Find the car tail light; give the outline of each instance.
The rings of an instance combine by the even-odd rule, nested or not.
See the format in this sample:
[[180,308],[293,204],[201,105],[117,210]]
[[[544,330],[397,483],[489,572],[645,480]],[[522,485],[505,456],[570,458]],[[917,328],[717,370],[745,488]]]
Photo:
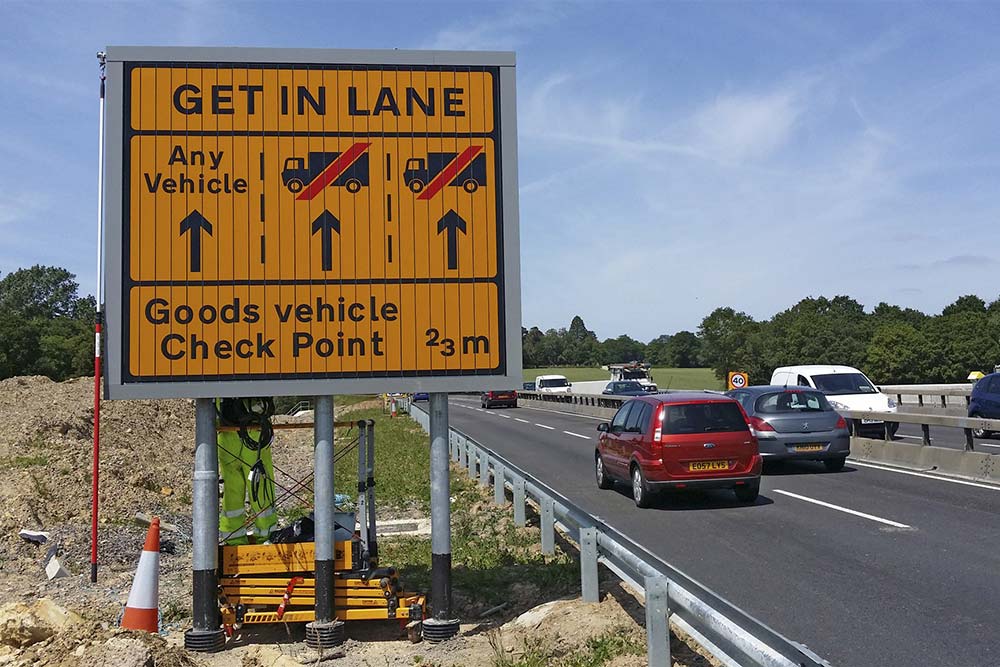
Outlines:
[[748,416],[748,422],[754,434],[765,432],[772,433],[776,430],[768,423],[759,417],[753,416]]
[[846,419],[842,416],[840,416],[836,424],[836,428],[839,429],[845,429],[847,428],[847,424]]
[[655,428],[653,441],[656,443],[660,443],[662,439],[662,423],[666,415],[667,408],[665,406],[661,406],[658,414],[655,420]]
[[517,398],[517,394],[516,390],[511,392],[512,394],[515,399]]

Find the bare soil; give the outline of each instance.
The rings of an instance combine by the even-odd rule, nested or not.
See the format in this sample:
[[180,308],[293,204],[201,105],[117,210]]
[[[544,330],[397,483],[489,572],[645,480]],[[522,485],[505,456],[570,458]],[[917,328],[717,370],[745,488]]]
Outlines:
[[[608,632],[641,633],[642,607],[612,579],[604,583],[609,594],[597,605],[574,600],[551,600],[546,591],[529,584],[513,587],[503,617],[478,618],[483,609],[462,609],[475,623],[463,624],[460,638],[440,645],[411,644],[397,623],[349,624],[347,643],[336,652],[321,657],[304,647],[302,626],[279,626],[244,631],[223,653],[209,656],[185,652],[182,632],[190,626],[191,558],[190,527],[191,473],[194,445],[194,405],[188,400],[102,402],[99,549],[100,572],[97,585],[89,582],[93,385],[87,377],[58,383],[43,377],[22,377],[0,381],[0,466],[6,472],[0,495],[0,601],[30,605],[50,601],[79,615],[78,621],[51,630],[51,635],[25,646],[0,640],[0,665],[59,667],[272,667],[303,664],[327,664],[347,667],[405,665],[493,665],[500,656],[514,660],[535,642],[544,641],[562,655],[583,646],[589,638]],[[133,521],[136,511],[158,516],[178,529],[163,532],[160,559],[160,636],[116,630],[147,530]],[[277,430],[274,454],[279,484],[303,477],[312,465],[312,430]],[[43,570],[46,555],[52,545],[71,576],[48,581]],[[711,664],[678,640],[673,647],[676,664],[693,667]],[[16,533],[23,528],[49,531],[51,543],[39,546],[22,540]],[[610,663],[618,667],[646,664],[643,658],[623,656]],[[488,537],[502,540],[510,522],[498,522]],[[350,412],[374,405],[359,404],[338,412],[337,419],[350,418]],[[456,608],[462,608],[463,590],[455,589]]]

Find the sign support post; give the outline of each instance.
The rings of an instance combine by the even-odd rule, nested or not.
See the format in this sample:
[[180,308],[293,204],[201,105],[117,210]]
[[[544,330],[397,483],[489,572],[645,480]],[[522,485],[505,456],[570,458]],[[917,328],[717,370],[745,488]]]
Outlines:
[[218,625],[217,584],[219,521],[218,481],[219,471],[215,406],[212,398],[199,398],[196,402],[196,440],[193,488],[192,537],[193,567],[193,628],[185,634],[185,649],[202,652],[216,652],[223,648],[225,641],[224,631]]
[[431,618],[426,619],[423,624],[424,636],[429,642],[440,642],[454,637],[459,631],[459,621],[452,617],[451,572],[450,493],[450,475],[448,445],[449,434],[448,395],[440,391],[429,394],[431,451],[430,490],[432,559],[431,584]]
[[343,622],[334,618],[334,562],[335,558],[334,535],[334,412],[332,396],[316,396],[315,401],[314,426],[315,447],[314,452],[315,561],[315,621],[306,625],[306,645],[317,650],[328,649],[342,644],[345,638]]

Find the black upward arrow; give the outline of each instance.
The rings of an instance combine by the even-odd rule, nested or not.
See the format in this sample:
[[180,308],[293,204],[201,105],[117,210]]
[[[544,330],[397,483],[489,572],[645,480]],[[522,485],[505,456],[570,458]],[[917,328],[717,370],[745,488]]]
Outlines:
[[335,231],[340,235],[340,221],[331,213],[325,209],[312,223],[312,234],[314,235],[318,232],[322,232],[322,271],[328,271],[332,270],[332,232]]
[[196,208],[180,222],[180,234],[182,237],[185,233],[189,233],[190,245],[190,272],[200,272],[201,256],[201,243],[202,231],[211,236],[213,232],[212,225]]
[[467,234],[466,222],[453,210],[449,210],[437,223],[438,235],[447,230],[448,269],[453,270],[457,269],[458,259],[457,236],[457,231]]

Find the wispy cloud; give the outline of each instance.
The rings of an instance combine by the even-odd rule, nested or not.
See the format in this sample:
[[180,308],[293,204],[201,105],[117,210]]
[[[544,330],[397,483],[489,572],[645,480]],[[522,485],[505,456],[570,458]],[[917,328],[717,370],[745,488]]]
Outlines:
[[526,3],[507,7],[506,11],[496,16],[458,22],[442,29],[431,39],[421,47],[438,50],[507,50],[515,48],[526,42],[534,32],[552,24],[565,12],[558,5],[542,3]]

